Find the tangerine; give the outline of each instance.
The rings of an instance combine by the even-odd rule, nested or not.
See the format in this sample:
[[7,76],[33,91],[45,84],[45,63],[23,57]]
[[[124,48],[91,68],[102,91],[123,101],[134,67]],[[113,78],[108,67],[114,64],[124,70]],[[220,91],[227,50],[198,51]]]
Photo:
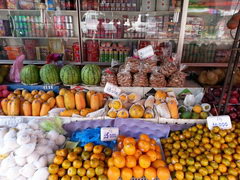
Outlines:
[[162,180],[168,180],[170,177],[170,172],[168,168],[164,167],[159,167],[157,170],[157,177]]
[[156,168],[156,169],[160,167],[165,167],[166,165],[166,163],[162,160],[154,160],[156,161],[152,162],[152,167]]
[[150,143],[146,141],[140,140],[138,142],[138,150],[139,148],[142,152],[146,152],[149,151],[150,147]]
[[151,161],[153,162],[154,161],[157,159],[157,154],[154,150],[150,150],[145,154],[149,156]]
[[157,152],[161,152],[161,150],[160,146],[156,145],[155,148],[155,149]]
[[141,151],[138,149],[137,149],[134,155],[137,159],[142,155],[142,151]]
[[120,155],[121,156],[114,157],[114,165],[119,168],[123,168],[125,165],[125,163],[126,161],[124,156]]
[[121,155],[122,154],[118,151],[116,151],[112,153],[112,157],[114,157],[114,158]]
[[122,156],[127,156],[127,155],[124,150],[125,149],[121,149],[120,153],[121,153]]
[[222,173],[225,173],[227,171],[227,167],[223,164],[221,164],[218,166],[218,170]]
[[137,162],[137,158],[136,160],[135,156],[126,156],[126,165],[128,168],[132,168],[136,166]]
[[144,169],[143,168],[139,166],[134,166],[136,167],[133,167],[132,171],[133,169],[133,177],[136,178],[142,178],[144,174]]
[[146,179],[151,180],[155,179],[157,177],[157,173],[155,168],[151,167],[147,168],[146,168],[144,172],[144,177],[145,175]]
[[151,140],[148,135],[144,134],[140,134],[139,139],[145,141],[150,142]]
[[146,155],[141,155],[139,158],[139,164],[142,168],[146,168],[150,167],[151,163],[150,157]]
[[119,135],[117,138],[117,142],[123,142],[123,141],[126,137],[122,135]]
[[132,144],[135,145],[136,143],[135,139],[131,137],[126,137],[125,139],[124,137],[123,144],[124,146],[128,144]]
[[114,158],[112,157],[110,158],[109,158],[107,163],[108,165],[108,167],[113,167],[114,165]]
[[152,139],[150,139],[150,143],[154,145],[156,145],[156,140]]
[[125,147],[123,148],[125,153],[128,155],[134,155],[136,151],[136,148],[134,144],[128,144],[123,146]]
[[150,148],[151,150],[155,150],[156,148],[155,144],[150,144]]
[[89,143],[84,146],[84,151],[92,152],[91,151],[93,150],[94,146],[94,144],[93,143]]
[[176,163],[175,162],[174,167],[176,171],[180,170],[179,171],[183,170],[183,168],[182,164],[178,163]]
[[133,174],[132,170],[130,168],[126,168],[126,167],[122,169],[121,172],[121,176],[122,180],[130,180],[132,178]]
[[108,175],[109,180],[118,180],[120,176],[120,169],[116,167],[112,166],[114,167],[110,167],[107,172],[107,177]]

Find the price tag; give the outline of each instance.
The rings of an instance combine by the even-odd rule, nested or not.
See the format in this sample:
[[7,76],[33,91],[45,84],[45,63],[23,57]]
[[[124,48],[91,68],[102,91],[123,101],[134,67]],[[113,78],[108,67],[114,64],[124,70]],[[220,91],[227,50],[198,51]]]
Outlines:
[[44,85],[43,88],[45,90],[53,90],[54,86],[53,88],[53,85]]
[[207,119],[208,128],[211,130],[213,127],[217,126],[221,128],[222,129],[231,129],[232,127],[230,116],[226,115],[222,115],[224,116],[209,116]]
[[111,141],[116,140],[119,134],[119,128],[113,127],[103,127],[105,128],[101,128],[101,134],[100,132],[101,136],[101,141]]
[[152,46],[150,45],[148,46],[147,46],[139,50],[138,49],[138,54],[140,59],[145,59],[153,56],[154,55],[154,51]]
[[118,97],[120,95],[121,91],[121,89],[114,85],[108,82],[107,82],[106,86],[105,84],[104,92],[114,97]]

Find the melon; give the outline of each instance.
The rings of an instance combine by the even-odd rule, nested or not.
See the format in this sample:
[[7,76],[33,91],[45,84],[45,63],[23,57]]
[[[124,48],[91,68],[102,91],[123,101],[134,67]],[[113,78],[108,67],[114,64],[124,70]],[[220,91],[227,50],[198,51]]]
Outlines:
[[77,66],[71,65],[66,65],[61,69],[60,74],[60,78],[63,83],[63,84],[68,85],[72,85],[79,84],[81,81],[81,77],[80,70]]
[[40,77],[43,82],[43,83],[48,84],[56,84],[61,82],[60,77],[60,72],[59,68],[56,65],[52,64],[47,64],[43,66],[40,71]]
[[28,66],[24,66],[22,70],[21,69],[20,78],[22,83],[29,85],[39,83],[40,80],[39,69],[37,66],[33,65],[26,65]]
[[95,85],[99,84],[101,77],[101,70],[99,66],[94,64],[88,64],[86,65],[82,68],[81,73],[82,82],[87,85]]

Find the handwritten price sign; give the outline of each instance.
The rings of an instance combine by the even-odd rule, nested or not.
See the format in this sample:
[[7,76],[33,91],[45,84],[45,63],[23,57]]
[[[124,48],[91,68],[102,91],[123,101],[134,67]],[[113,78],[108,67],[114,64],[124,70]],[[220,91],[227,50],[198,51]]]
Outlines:
[[232,127],[230,116],[226,115],[222,115],[224,116],[209,116],[207,119],[208,128],[211,130],[213,127],[217,126],[221,128],[222,129],[231,129]]
[[101,128],[101,141],[111,141],[116,140],[119,134],[119,128],[111,127],[112,128],[104,127],[106,128]]
[[154,55],[154,51],[152,46],[150,45],[148,46],[147,46],[139,50],[138,51],[138,55],[140,59],[146,59],[152,57]]
[[116,86],[112,84],[107,82],[106,86],[105,84],[104,92],[114,97],[118,97],[120,95],[121,91],[121,89]]

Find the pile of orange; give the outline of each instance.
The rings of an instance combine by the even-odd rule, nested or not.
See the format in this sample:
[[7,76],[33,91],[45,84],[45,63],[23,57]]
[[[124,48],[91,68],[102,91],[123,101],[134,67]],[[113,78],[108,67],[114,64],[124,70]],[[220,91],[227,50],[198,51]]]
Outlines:
[[162,159],[160,146],[157,145],[155,140],[150,138],[147,134],[141,134],[138,140],[131,137],[127,137],[121,136],[118,137],[118,151],[112,153],[112,157],[108,159],[108,166],[109,168],[107,173],[109,180],[117,180],[121,177],[124,180],[129,180],[133,177],[136,178],[140,178],[144,177],[149,180],[154,179],[158,177],[161,180],[168,180],[170,177],[170,173],[165,163]]
[[108,171],[107,163],[107,159],[111,157],[112,151],[110,148],[99,145],[95,145],[95,147],[93,143],[89,143],[82,147],[77,147],[71,150],[67,149],[60,149],[56,151],[53,163],[49,165],[48,170],[50,174],[47,180],[103,180],[107,180],[107,169]]

